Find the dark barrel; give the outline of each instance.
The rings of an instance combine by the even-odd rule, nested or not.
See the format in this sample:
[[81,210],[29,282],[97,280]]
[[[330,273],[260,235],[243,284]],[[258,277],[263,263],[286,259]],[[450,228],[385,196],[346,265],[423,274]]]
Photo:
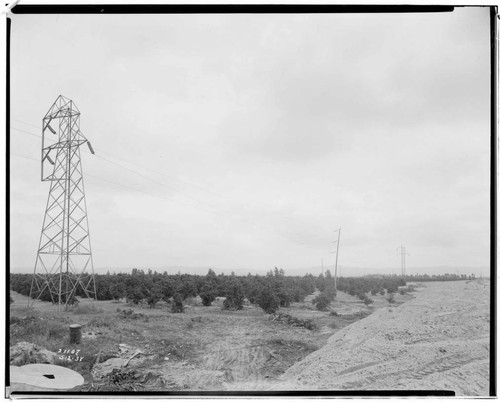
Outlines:
[[81,343],[82,335],[82,326],[79,324],[74,324],[70,325],[70,344],[79,344]]

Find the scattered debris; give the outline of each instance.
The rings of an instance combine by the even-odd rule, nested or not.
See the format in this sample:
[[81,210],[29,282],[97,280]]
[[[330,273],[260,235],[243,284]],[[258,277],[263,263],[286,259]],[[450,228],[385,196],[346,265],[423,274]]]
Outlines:
[[366,317],[367,316],[371,314],[371,312],[369,311],[362,310],[349,314],[338,314],[338,317],[348,320],[358,320]]
[[15,345],[11,347],[9,351],[10,355],[10,365],[17,366],[21,366],[27,364],[39,363],[43,363],[54,364],[58,358],[57,354],[41,347],[35,344],[30,343],[26,342],[20,342]]
[[162,374],[152,371],[141,371],[133,369],[128,369],[114,368],[99,379],[101,381],[83,385],[80,389],[80,391],[88,392],[93,391],[137,391],[147,389],[148,391],[163,390],[166,388],[166,380],[160,375]]
[[116,369],[123,369],[130,365],[131,366],[135,366],[147,360],[155,358],[155,356],[148,356],[140,349],[134,349],[130,346],[125,344],[119,344],[118,356],[110,358],[100,363],[96,363],[93,367],[91,373],[93,378],[98,380],[104,378]]
[[96,332],[85,332],[82,334],[82,338],[85,339],[97,339],[98,335],[102,335],[102,332],[98,331],[94,331]]
[[305,329],[313,330],[317,329],[317,325],[310,319],[306,319],[304,320],[290,315],[288,314],[278,313],[276,314],[271,314],[270,316],[270,320],[273,321],[277,321],[284,322],[292,326],[301,326],[307,328]]

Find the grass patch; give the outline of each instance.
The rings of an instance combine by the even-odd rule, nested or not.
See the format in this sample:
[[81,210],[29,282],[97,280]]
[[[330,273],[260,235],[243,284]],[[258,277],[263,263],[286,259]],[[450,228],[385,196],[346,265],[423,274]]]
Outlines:
[[77,315],[82,314],[95,314],[100,313],[103,311],[102,310],[91,304],[92,305],[78,305],[78,306],[74,308],[73,313]]
[[33,343],[52,351],[59,348],[61,344],[66,344],[69,340],[69,327],[63,323],[31,316],[33,317],[21,318],[15,324],[10,326],[11,343],[14,339],[18,342],[23,341]]
[[113,326],[114,326],[114,324],[110,322],[111,321],[107,318],[100,316],[96,317],[94,317],[85,325],[92,328],[109,328]]

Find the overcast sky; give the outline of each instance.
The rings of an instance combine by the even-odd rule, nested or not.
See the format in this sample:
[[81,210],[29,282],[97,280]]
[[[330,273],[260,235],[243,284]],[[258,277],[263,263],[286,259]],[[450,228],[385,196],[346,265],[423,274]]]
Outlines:
[[408,252],[407,273],[414,267],[483,267],[489,265],[490,100],[489,8],[460,8],[451,13],[423,14],[179,15],[12,15],[11,54],[11,176],[10,207],[11,270],[33,269],[50,183],[40,181],[41,120],[60,93],[73,100],[81,112],[81,130],[95,148],[96,156],[82,151],[88,217],[96,273],[130,268],[199,267],[203,275],[207,270],[263,273],[277,265],[289,272],[306,273],[323,262],[329,268],[335,261],[336,228],[342,227],[339,264],[359,268],[366,274],[381,266],[399,273],[400,260],[395,249],[404,244]]

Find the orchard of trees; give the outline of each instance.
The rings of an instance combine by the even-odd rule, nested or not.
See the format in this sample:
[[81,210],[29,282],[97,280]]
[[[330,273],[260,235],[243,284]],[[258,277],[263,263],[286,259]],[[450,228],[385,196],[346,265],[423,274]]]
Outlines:
[[388,276],[387,274],[382,276],[369,276],[345,278],[339,278],[337,285],[337,289],[344,292],[361,299],[365,299],[367,294],[375,295],[378,293],[382,295],[386,293],[397,293],[399,286],[405,286],[406,282],[403,277],[394,275]]
[[444,273],[446,274],[434,275],[428,275],[426,274],[422,275],[418,274],[414,275],[406,275],[405,278],[409,281],[414,282],[437,281],[447,281],[470,280],[474,280],[476,275],[472,274],[468,275],[464,274],[454,274]]
[[[97,291],[96,300],[119,300],[124,298],[129,302],[136,304],[146,302],[152,309],[161,300],[167,301],[173,299],[172,311],[183,312],[183,303],[187,298],[199,296],[204,306],[210,306],[217,297],[224,297],[223,308],[238,310],[243,308],[245,298],[251,303],[258,305],[268,312],[273,312],[282,307],[288,307],[290,303],[303,301],[306,295],[312,294],[319,283],[316,278],[309,274],[302,277],[298,276],[286,276],[284,270],[276,268],[264,276],[258,275],[237,276],[233,273],[230,275],[216,274],[211,268],[205,276],[185,274],[176,274],[160,273],[150,270],[146,272],[140,269],[133,269],[130,274],[121,273],[117,274],[94,275]],[[10,274],[10,289],[29,297],[32,274]],[[50,294],[47,289],[38,297],[43,301],[52,301]],[[77,289],[76,297],[85,297],[82,289]]]
[[[303,302],[305,297],[318,290],[319,294],[311,301],[318,310],[326,310],[336,296],[334,280],[329,270],[315,278],[311,273],[303,276],[286,276],[283,269],[274,268],[265,275],[249,275],[244,276],[216,274],[211,268],[206,275],[176,274],[160,273],[151,270],[133,269],[130,274],[121,273],[115,274],[95,275],[95,280],[98,300],[119,300],[124,298],[129,302],[136,304],[145,302],[153,309],[159,301],[172,301],[172,312],[180,312],[184,310],[184,303],[187,298],[199,296],[204,306],[209,306],[219,297],[224,297],[223,308],[237,310],[242,309],[245,300],[262,308],[266,313],[274,313],[280,308],[289,306],[294,302]],[[337,279],[337,290],[350,294],[369,304],[373,302],[368,295],[397,293],[399,287],[406,285],[406,281],[433,281],[474,279],[474,276],[446,274],[444,275],[408,275],[404,278],[396,275],[353,277],[341,277]],[[29,297],[32,274],[10,274],[10,289]],[[38,297],[44,301],[51,301],[50,293],[46,290]],[[75,296],[84,297],[83,289],[78,289]]]

